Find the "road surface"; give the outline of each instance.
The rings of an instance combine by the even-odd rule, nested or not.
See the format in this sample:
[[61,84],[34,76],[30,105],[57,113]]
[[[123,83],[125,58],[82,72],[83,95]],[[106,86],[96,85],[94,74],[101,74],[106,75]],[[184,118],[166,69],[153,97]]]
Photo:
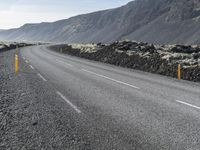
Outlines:
[[[38,73],[34,74],[43,82],[54,88],[56,94],[61,100],[65,101],[66,107],[63,111],[64,114],[74,114],[70,121],[78,120],[77,131],[81,127],[86,129],[84,132],[95,145],[96,149],[145,149],[149,150],[164,149],[196,150],[200,149],[200,84],[186,81],[181,81],[168,77],[118,67],[71,56],[61,54],[51,51],[45,46],[35,46],[22,49],[21,56],[31,69]],[[84,136],[81,133],[76,136]]]

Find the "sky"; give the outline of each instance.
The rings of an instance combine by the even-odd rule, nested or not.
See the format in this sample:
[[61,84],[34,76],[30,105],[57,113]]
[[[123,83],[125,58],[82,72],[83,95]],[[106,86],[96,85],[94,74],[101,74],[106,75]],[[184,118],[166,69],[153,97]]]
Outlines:
[[130,1],[132,0],[0,0],[0,29],[7,29],[19,27],[26,23],[30,23],[51,22],[68,18],[79,14],[83,14],[96,11],[101,10],[118,7],[124,5]]

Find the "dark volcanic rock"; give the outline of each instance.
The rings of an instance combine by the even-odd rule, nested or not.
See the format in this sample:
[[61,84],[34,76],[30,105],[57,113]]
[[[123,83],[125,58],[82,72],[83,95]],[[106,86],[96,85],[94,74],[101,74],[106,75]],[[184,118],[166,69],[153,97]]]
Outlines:
[[200,52],[200,48],[198,47],[199,48],[194,48],[191,46],[179,45],[177,45],[171,49],[172,52],[183,53],[187,53],[191,54],[192,53],[196,53]]
[[19,48],[27,46],[31,46],[34,44],[20,43],[16,43],[6,44],[2,43],[1,45],[0,43],[0,52],[6,51],[7,50],[16,49],[18,47]]

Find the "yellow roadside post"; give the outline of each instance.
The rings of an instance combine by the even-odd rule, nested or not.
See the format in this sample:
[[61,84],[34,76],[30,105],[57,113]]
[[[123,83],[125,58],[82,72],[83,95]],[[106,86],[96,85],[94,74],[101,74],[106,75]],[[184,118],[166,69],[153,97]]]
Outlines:
[[19,71],[19,63],[18,50],[18,46],[16,44],[16,48],[15,59],[15,73],[18,73]]
[[181,66],[182,65],[178,64],[178,80],[181,80]]
[[18,54],[15,54],[15,73],[18,73],[19,69],[19,61]]

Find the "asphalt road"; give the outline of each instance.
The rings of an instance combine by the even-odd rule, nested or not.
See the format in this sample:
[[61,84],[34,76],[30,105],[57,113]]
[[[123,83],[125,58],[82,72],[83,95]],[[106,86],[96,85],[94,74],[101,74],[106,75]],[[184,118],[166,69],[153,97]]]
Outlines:
[[[21,50],[22,59],[29,65],[31,69],[36,71],[40,80],[50,86],[55,90],[55,94],[60,97],[60,101],[65,101],[66,109],[62,110],[64,114],[73,113],[71,121],[78,120],[77,128],[85,130],[84,134],[88,136],[88,140],[91,140],[97,149],[136,149],[155,150],[159,149],[188,150],[200,150],[200,84],[186,81],[181,81],[168,77],[118,67],[71,56],[60,54],[49,50],[44,46],[27,47]],[[84,136],[82,133],[77,136]]]

